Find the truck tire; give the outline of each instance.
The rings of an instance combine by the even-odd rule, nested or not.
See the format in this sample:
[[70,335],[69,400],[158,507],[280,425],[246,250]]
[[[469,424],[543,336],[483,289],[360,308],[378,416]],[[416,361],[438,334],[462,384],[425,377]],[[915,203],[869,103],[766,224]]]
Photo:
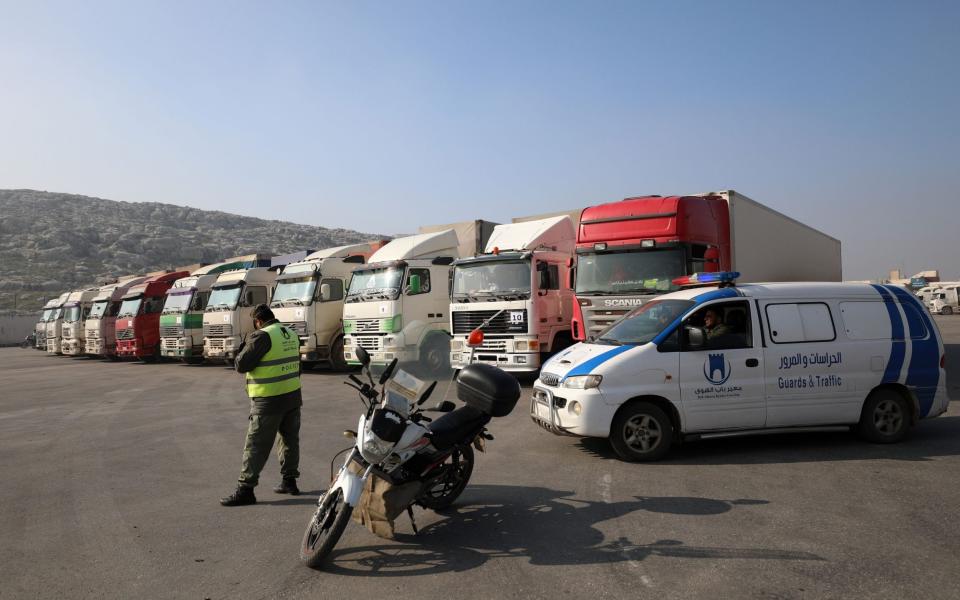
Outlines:
[[434,336],[426,341],[420,352],[420,365],[429,376],[443,376],[450,371],[450,349],[449,340],[444,343],[443,339],[438,336]]
[[868,441],[875,443],[895,443],[901,441],[908,433],[911,421],[911,413],[910,406],[905,398],[899,393],[890,389],[880,389],[871,393],[865,402],[857,428],[858,434]]
[[344,372],[348,370],[349,366],[344,355],[344,340],[343,336],[339,336],[334,342],[331,347],[330,354],[330,362],[332,370],[339,372]]
[[941,313],[943,315],[952,315],[953,311],[952,307],[948,306],[946,306],[942,308]]
[[671,448],[674,436],[673,424],[666,413],[658,407],[648,402],[637,402],[622,407],[614,417],[610,433],[610,443],[616,453],[622,460],[630,462],[644,462],[660,460]]

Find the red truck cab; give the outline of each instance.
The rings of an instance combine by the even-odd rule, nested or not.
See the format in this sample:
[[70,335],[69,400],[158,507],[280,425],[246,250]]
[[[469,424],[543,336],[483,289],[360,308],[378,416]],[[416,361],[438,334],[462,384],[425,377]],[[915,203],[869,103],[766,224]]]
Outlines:
[[177,279],[189,276],[189,270],[158,274],[135,286],[131,287],[123,297],[116,321],[116,347],[117,355],[122,358],[136,358],[146,361],[158,360],[160,353],[159,321],[166,293]]
[[730,270],[731,254],[729,209],[726,199],[718,196],[637,196],[586,208],[581,215],[577,239],[576,297],[571,325],[573,337],[580,341],[597,334],[630,310],[656,296],[677,289],[671,279],[694,273]]

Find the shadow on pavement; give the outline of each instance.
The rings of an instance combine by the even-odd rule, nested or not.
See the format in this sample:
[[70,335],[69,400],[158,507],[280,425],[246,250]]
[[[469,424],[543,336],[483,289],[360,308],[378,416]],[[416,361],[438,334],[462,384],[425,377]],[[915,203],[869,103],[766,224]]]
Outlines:
[[960,344],[944,344],[947,365],[946,374],[946,382],[949,396],[952,401],[960,401]]
[[[887,459],[909,461],[926,461],[936,457],[960,455],[960,416],[950,416],[921,421],[904,442],[889,445],[868,443],[850,432],[774,434],[689,442],[678,447],[662,461],[642,464],[645,467],[668,466],[672,464],[694,464],[711,465],[734,464],[764,464]],[[578,441],[578,447],[585,453],[605,459],[619,460],[606,439],[583,438]]]
[[336,574],[382,577],[421,575],[474,569],[492,558],[522,558],[535,565],[574,565],[640,561],[650,556],[715,559],[744,559],[820,561],[824,559],[812,553],[772,548],[747,548],[690,546],[679,540],[660,540],[647,544],[635,543],[624,537],[609,541],[594,525],[641,511],[682,515],[708,516],[726,513],[735,507],[768,504],[766,500],[728,500],[688,497],[638,497],[633,500],[609,503],[574,499],[572,492],[533,487],[480,485],[469,487],[459,505],[442,513],[446,518],[423,529],[419,535],[397,535],[398,542],[335,550],[322,570]]

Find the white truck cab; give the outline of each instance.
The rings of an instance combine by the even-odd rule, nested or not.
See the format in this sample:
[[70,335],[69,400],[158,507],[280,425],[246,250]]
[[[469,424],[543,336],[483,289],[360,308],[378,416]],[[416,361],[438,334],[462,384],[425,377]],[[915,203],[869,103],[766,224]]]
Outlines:
[[482,345],[473,352],[473,362],[487,363],[512,372],[537,372],[543,358],[572,344],[570,329],[574,296],[569,284],[577,233],[569,216],[563,215],[537,220],[498,225],[494,228],[483,254],[455,261],[450,301],[450,325],[452,334],[450,362],[455,370],[464,367],[468,356],[466,342],[470,332],[489,319]]
[[117,281],[101,286],[91,302],[91,308],[84,325],[85,329],[85,353],[92,356],[112,358],[116,358],[116,337],[115,333],[116,317],[119,311],[123,296],[128,292],[129,288],[144,282],[147,276],[128,276]]
[[277,276],[276,271],[266,266],[247,269],[230,271],[220,274],[213,286],[203,315],[204,359],[234,360],[241,345],[254,330],[251,308],[259,304],[268,303],[272,295]]
[[54,305],[52,314],[47,322],[45,334],[46,349],[49,354],[62,354],[61,342],[61,338],[63,318],[63,306],[66,302],[71,292],[67,292],[59,296]]
[[45,304],[39,321],[35,326],[35,347],[37,350],[46,351],[46,335],[47,325],[52,319],[57,307],[58,299],[51,299]]
[[297,333],[300,339],[300,359],[307,366],[322,362],[327,363],[336,370],[345,370],[347,366],[344,356],[344,346],[342,321],[344,300],[354,269],[365,262],[372,255],[374,244],[362,243],[320,250],[309,255],[302,261],[287,265],[278,279],[271,302],[271,307],[277,319]]
[[605,330],[591,343],[578,344],[547,361],[535,386],[530,408],[533,420],[552,433],[607,438],[621,459],[634,461],[658,459],[680,440],[785,431],[856,428],[865,438],[877,442],[898,442],[917,420],[941,415],[947,408],[943,344],[935,322],[913,294],[896,285],[812,283],[776,283],[714,288],[690,288],[667,294],[637,308]]
[[99,288],[89,288],[89,289],[71,292],[63,306],[63,322],[61,330],[61,352],[66,355],[77,356],[84,355],[86,351],[85,337],[86,329],[85,324],[91,308],[93,300],[99,293]]
[[958,285],[955,284],[951,285],[946,285],[933,291],[929,296],[927,305],[930,311],[935,314],[951,315],[960,310],[960,297],[958,297]]
[[459,239],[454,229],[409,236],[391,241],[371,256],[369,264],[354,269],[343,308],[343,320],[346,362],[359,365],[354,349],[360,345],[369,353],[374,364],[385,364],[396,358],[402,362],[421,362],[425,368],[435,372],[448,368],[450,341],[448,330],[449,286],[450,265],[459,255]]
[[212,292],[212,287],[222,272],[239,268],[243,268],[242,263],[230,261],[208,265],[192,270],[190,276],[177,279],[167,291],[159,322],[159,333],[161,341],[161,356],[193,363],[202,362],[204,345],[203,322],[203,315]]

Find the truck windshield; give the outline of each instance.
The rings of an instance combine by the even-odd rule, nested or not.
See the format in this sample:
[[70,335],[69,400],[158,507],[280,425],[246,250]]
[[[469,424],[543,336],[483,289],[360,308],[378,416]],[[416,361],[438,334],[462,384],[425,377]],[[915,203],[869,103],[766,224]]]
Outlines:
[[120,317],[133,316],[137,316],[143,297],[143,295],[132,298],[123,300],[117,316]]
[[354,272],[345,302],[358,302],[370,300],[393,300],[399,298],[400,286],[404,272],[403,267],[386,267],[377,269],[367,269]]
[[236,306],[240,297],[243,285],[242,282],[228,287],[222,287],[214,288],[212,292],[205,311],[208,312],[214,312],[222,310],[233,310]]
[[77,322],[80,318],[82,309],[79,305],[66,308],[64,319],[65,322]]
[[651,341],[662,331],[696,303],[689,300],[653,300],[635,309],[613,324],[598,336],[594,342],[599,344],[620,345],[638,345],[645,344]]
[[453,300],[462,302],[525,299],[529,299],[531,291],[531,267],[528,261],[518,260],[514,261],[495,261],[455,266],[452,296]]
[[317,282],[316,276],[306,276],[302,277],[285,279],[279,281],[273,295],[271,306],[284,306],[285,304],[304,305],[310,304],[313,298]]
[[670,249],[648,249],[614,252],[580,254],[578,258],[576,290],[577,294],[601,294],[662,293],[678,289],[671,280],[686,274],[683,250],[676,248]]
[[55,321],[61,318],[62,313],[63,309],[62,308],[58,308],[56,309],[55,309],[50,319],[50,321]]
[[108,299],[107,300],[99,301],[93,303],[91,310],[88,316],[89,319],[98,319],[104,316],[109,303]]
[[54,310],[50,309],[45,309],[41,318],[41,322],[46,322],[50,320],[51,320],[51,316]]
[[163,314],[178,314],[186,312],[189,308],[194,292],[181,292],[175,294],[171,293],[166,296],[162,311]]

